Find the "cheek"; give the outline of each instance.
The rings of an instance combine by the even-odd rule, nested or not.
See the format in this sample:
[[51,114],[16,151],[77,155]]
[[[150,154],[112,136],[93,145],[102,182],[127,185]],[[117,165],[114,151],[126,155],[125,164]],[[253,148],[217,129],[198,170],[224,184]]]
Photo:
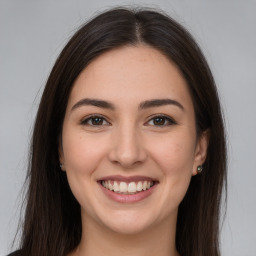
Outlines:
[[70,132],[63,135],[63,144],[64,158],[67,177],[69,185],[73,194],[81,206],[89,212],[92,207],[90,199],[91,198],[91,194],[95,188],[95,181],[94,174],[104,155],[106,150],[102,145],[100,146],[97,145],[97,140],[91,136],[84,136],[83,132],[79,133],[78,131],[74,132]]
[[66,136],[63,145],[65,164],[67,171],[74,172],[81,175],[88,175],[92,174],[97,167],[103,154],[104,148],[97,145],[95,139],[88,137],[90,136],[85,136],[77,134],[70,134],[69,132],[69,136]]
[[186,193],[191,179],[193,167],[194,151],[194,141],[192,136],[186,133],[176,133],[170,134],[170,136],[165,136],[165,139],[159,139],[154,141],[154,144],[151,144],[151,156],[153,157],[157,167],[159,171],[160,183],[159,189],[162,196],[158,199],[158,208],[163,209],[160,214],[161,218],[165,218],[177,212],[178,208]]
[[181,136],[177,135],[171,136],[164,139],[154,143],[154,147],[152,147],[152,154],[155,160],[161,168],[165,176],[178,176],[187,174],[191,174],[193,168],[194,154],[194,141],[192,141],[191,137],[187,136]]

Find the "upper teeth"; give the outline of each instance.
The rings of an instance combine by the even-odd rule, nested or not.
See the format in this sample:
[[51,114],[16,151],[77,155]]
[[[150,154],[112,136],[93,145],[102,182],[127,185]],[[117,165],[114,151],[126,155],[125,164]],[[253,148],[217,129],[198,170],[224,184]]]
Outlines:
[[151,181],[147,181],[131,182],[127,183],[125,182],[113,181],[109,180],[107,181],[102,181],[102,185],[106,188],[115,192],[122,193],[134,193],[138,191],[146,190],[153,186],[153,182]]

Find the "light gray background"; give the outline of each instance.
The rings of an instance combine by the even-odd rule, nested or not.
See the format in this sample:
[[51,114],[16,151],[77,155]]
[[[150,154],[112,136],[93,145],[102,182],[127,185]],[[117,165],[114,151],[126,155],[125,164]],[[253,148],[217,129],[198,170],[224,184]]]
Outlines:
[[159,7],[166,11],[189,29],[198,41],[204,52],[212,69],[219,89],[225,115],[228,135],[229,150],[228,201],[227,213],[222,230],[222,251],[224,256],[256,256],[256,177],[255,161],[256,129],[256,34],[256,1],[244,0],[186,0],[131,1],[99,0],[90,1],[82,0],[54,0],[48,1],[0,0],[0,174],[0,255],[4,255],[11,250],[10,246],[15,233],[19,215],[20,197],[21,189],[25,176],[28,147],[32,125],[42,89],[52,66],[58,54],[68,39],[79,25],[97,12],[112,6],[124,4],[129,5],[145,5],[149,7]]

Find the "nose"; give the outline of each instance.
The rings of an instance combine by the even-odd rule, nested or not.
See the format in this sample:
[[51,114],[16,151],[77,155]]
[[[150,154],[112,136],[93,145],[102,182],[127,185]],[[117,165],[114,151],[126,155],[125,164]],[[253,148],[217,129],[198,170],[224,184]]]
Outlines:
[[112,163],[119,164],[124,168],[129,169],[133,168],[139,164],[144,163],[147,158],[147,153],[144,147],[142,137],[136,129],[130,125],[124,125],[114,133],[112,138],[111,149],[109,153],[109,158]]

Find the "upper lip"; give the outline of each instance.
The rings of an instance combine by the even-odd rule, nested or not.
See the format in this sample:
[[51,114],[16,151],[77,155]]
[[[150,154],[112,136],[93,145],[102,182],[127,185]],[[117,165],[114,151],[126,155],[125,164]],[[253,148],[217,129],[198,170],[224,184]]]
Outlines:
[[98,181],[103,181],[110,180],[117,181],[121,181],[129,183],[130,182],[147,181],[155,181],[157,180],[150,177],[144,176],[128,176],[116,175],[112,175],[110,176],[106,176],[99,179]]

